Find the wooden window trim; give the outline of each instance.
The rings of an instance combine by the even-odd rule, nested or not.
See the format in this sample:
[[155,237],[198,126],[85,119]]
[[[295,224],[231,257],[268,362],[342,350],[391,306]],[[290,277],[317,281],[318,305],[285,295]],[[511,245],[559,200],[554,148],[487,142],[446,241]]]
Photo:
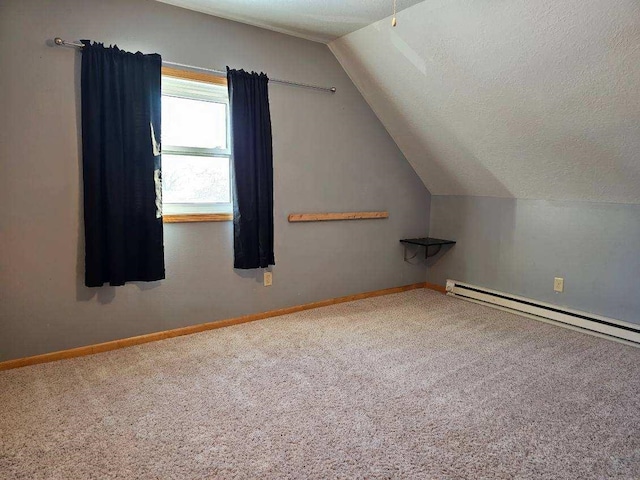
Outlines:
[[162,66],[162,75],[171,77],[197,81],[221,85],[227,85],[227,81],[226,77],[212,74],[168,67]]
[[229,213],[209,213],[205,214],[181,214],[163,215],[163,223],[184,223],[207,222],[224,222],[233,220],[233,214]]

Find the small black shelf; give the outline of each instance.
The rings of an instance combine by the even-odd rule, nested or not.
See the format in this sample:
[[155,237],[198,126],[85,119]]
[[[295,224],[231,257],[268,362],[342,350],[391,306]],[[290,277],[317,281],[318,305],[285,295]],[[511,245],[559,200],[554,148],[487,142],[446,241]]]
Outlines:
[[[399,241],[406,245],[416,245],[425,247],[425,258],[437,255],[440,251],[443,245],[451,245],[456,243],[455,241],[428,237],[423,238],[403,239]],[[429,247],[433,246],[438,246],[437,250],[430,255],[429,254]],[[407,260],[406,257],[406,252],[405,255],[405,260]]]

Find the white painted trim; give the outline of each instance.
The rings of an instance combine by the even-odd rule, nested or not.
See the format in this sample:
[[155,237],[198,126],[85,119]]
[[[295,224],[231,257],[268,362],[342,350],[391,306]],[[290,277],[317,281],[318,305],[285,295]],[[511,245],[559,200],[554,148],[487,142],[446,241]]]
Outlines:
[[[535,300],[453,280],[447,280],[447,294],[465,300],[506,311],[567,328],[618,341],[625,344],[640,347],[640,326],[630,323]],[[607,322],[613,325],[606,325],[585,319],[572,316],[570,314],[578,315]],[[465,286],[483,291],[479,292],[459,288],[459,286]],[[614,326],[619,325],[634,329],[634,332]],[[541,307],[546,307],[563,311],[558,313]],[[520,301],[528,302],[535,305],[522,304]],[[504,296],[509,298],[501,298],[494,295]]]

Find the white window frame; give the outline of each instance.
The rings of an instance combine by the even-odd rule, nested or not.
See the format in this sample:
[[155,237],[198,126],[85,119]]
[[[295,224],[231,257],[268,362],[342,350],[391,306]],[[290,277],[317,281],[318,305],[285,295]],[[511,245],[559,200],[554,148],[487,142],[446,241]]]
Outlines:
[[[228,159],[230,181],[231,179],[231,132],[228,94],[226,88],[226,78],[185,70],[162,67],[162,86],[161,97],[168,96],[226,104],[227,113],[227,128],[226,149],[220,148],[208,148],[177,146],[162,144],[162,154],[200,156],[211,158],[220,157]],[[232,202],[204,203],[200,202],[188,203],[163,203],[163,215],[171,216],[207,214],[231,214],[233,210]],[[203,218],[204,222],[212,219]],[[231,200],[231,190],[229,196]],[[229,187],[231,189],[231,181]]]

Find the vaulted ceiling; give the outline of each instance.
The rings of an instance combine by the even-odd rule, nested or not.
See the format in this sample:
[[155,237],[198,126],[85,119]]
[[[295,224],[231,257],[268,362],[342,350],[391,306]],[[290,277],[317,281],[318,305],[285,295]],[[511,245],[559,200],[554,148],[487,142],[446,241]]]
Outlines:
[[428,0],[400,12],[395,29],[386,19],[330,43],[331,48],[432,194],[498,196],[505,197],[640,203],[640,3],[636,0]]
[[389,13],[393,0],[160,0],[170,3],[311,39],[330,42],[328,45],[433,195],[471,195],[560,200],[582,200],[640,204],[640,2],[636,0],[398,0],[398,26],[392,28]]
[[[316,41],[325,43],[366,26],[391,14],[394,0],[157,0],[166,3],[217,16]],[[415,4],[421,0],[396,0],[398,11]]]

